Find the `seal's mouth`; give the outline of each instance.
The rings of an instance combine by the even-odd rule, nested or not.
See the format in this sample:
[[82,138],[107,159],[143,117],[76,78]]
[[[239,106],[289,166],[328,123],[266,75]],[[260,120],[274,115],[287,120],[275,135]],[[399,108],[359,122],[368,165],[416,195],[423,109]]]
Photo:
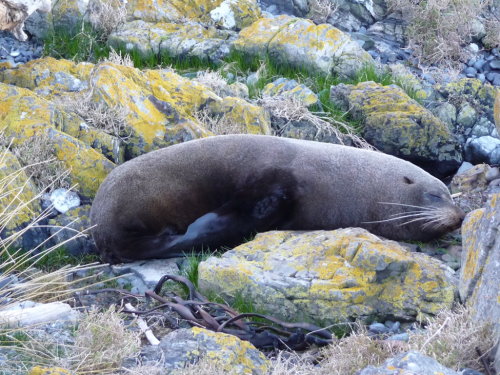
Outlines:
[[379,202],[377,203],[388,205],[398,206],[402,209],[401,211],[390,215],[387,219],[363,222],[363,224],[390,223],[401,227],[412,224],[419,225],[423,230],[433,232],[443,233],[460,228],[465,216],[465,212],[460,208],[452,204],[441,204],[431,207],[411,205],[393,202]]

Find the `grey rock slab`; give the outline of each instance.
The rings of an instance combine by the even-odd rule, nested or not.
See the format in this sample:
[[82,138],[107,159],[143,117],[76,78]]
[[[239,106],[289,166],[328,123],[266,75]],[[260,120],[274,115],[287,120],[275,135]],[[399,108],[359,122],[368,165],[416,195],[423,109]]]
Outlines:
[[0,323],[13,327],[27,327],[39,324],[60,321],[66,321],[76,323],[79,317],[79,313],[71,308],[71,306],[65,303],[59,302],[52,302],[52,303],[29,305],[17,305],[12,307],[7,310],[0,311]]
[[[158,260],[138,261],[124,264],[120,264],[111,266],[112,271],[116,276],[128,274],[132,274],[139,279],[133,283],[136,287],[135,290],[142,294],[147,290],[153,289],[160,279],[163,276],[167,274],[179,275],[179,268],[176,262],[176,259],[160,259]],[[142,285],[138,282],[138,281],[142,282]]]
[[438,374],[443,375],[460,375],[459,373],[442,365],[434,359],[415,351],[409,351],[411,352],[402,353],[393,358],[385,361],[383,365],[379,367],[369,366],[360,371],[356,372],[356,375],[434,375]]

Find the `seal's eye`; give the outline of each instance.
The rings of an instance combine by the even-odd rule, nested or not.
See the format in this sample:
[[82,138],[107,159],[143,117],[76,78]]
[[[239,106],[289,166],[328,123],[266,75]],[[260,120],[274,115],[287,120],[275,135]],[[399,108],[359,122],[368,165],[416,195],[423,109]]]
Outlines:
[[403,179],[406,184],[414,184],[414,181],[408,177],[404,176]]
[[426,197],[428,198],[430,202],[438,202],[442,201],[442,197],[439,195],[431,193],[426,193]]

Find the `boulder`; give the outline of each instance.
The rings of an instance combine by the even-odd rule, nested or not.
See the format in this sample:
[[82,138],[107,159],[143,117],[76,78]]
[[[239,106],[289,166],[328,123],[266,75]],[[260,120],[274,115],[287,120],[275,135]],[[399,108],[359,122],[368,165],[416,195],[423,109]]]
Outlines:
[[411,253],[394,241],[385,241],[361,228],[347,228],[329,231],[293,232],[285,231],[261,233],[253,240],[225,253],[220,257],[212,257],[199,264],[199,286],[202,293],[214,292],[229,300],[239,296],[252,301],[257,311],[264,311],[288,321],[310,321],[323,325],[354,320],[368,321],[374,318],[381,320],[388,318],[407,320],[434,314],[441,310],[452,306],[456,288],[452,270],[439,261],[422,253]]
[[269,57],[277,63],[326,75],[331,74],[337,74],[341,77],[353,77],[365,65],[375,63],[370,55],[346,34],[334,27],[326,24],[316,25],[309,20],[282,15],[274,18],[261,18],[240,32],[238,38],[233,44],[233,48],[237,51],[253,56]]
[[492,194],[485,207],[471,212],[466,217],[462,226],[463,247],[462,258],[462,267],[460,271],[459,291],[461,299],[472,307],[473,318],[478,321],[491,323],[493,327],[493,334],[497,344],[496,348],[492,351],[496,371],[500,372],[500,316],[500,238],[498,233],[500,226],[500,193]]
[[448,127],[430,112],[408,96],[402,89],[395,85],[385,86],[372,82],[363,82],[356,85],[340,84],[331,88],[331,100],[343,110],[348,111],[354,119],[362,122],[362,136],[371,144],[381,151],[410,161],[437,175],[445,176],[455,171],[459,166],[462,160],[460,147]]
[[262,375],[267,373],[268,362],[264,355],[249,342],[241,340],[235,336],[223,333],[217,333],[196,327],[189,329],[178,329],[162,338],[159,345],[144,347],[140,355],[142,364],[160,366],[170,371],[183,368],[189,364],[204,360],[215,365],[223,371],[228,371],[232,374],[243,374]]

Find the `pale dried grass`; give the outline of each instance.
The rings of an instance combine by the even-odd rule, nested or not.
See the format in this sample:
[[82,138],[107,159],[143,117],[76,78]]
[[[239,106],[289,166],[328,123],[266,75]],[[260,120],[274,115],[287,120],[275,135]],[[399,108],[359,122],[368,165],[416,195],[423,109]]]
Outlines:
[[216,94],[219,96],[222,96],[223,91],[227,89],[228,83],[219,71],[206,70],[198,72],[195,81],[206,86],[212,90]]
[[27,165],[23,169],[37,187],[39,191],[47,190],[48,186],[52,189],[61,188],[69,188],[70,184],[68,170],[62,161],[57,160],[54,156],[54,143],[47,134],[43,133],[34,135],[21,143],[13,143],[14,139],[7,137],[4,132],[0,132],[0,145],[9,149],[19,161],[23,165]]
[[239,134],[244,134],[248,133],[248,132],[244,124],[234,121],[228,116],[225,114],[213,114],[207,107],[202,109],[194,112],[193,115],[196,120],[200,123],[207,129],[212,132],[216,135]]
[[409,350],[416,350],[424,354],[434,358],[443,365],[456,370],[467,367],[482,371],[484,370],[476,353],[476,346],[483,353],[488,353],[494,345],[492,334],[492,326],[483,322],[478,321],[474,318],[470,308],[460,306],[454,311],[442,311],[436,317],[427,320],[427,324],[425,329],[417,333],[410,335]]
[[126,1],[122,0],[90,0],[87,9],[88,15],[88,19],[94,29],[103,33],[103,35],[108,36],[121,25],[126,22],[127,16]]
[[473,22],[479,18],[488,2],[478,0],[430,0],[426,1],[404,0],[389,0],[389,6],[394,10],[400,11],[407,24],[406,34],[408,39],[408,43],[414,54],[421,62],[446,67],[455,67],[468,58],[470,54],[463,45],[469,43],[473,34]]
[[289,125],[293,122],[299,122],[304,121],[309,123],[316,128],[316,133],[314,138],[317,140],[323,135],[329,136],[333,135],[342,142],[346,139],[350,139],[355,145],[362,148],[373,149],[365,140],[355,134],[354,129],[346,123],[334,119],[322,112],[312,112],[306,107],[302,101],[292,96],[265,96],[258,100],[258,104],[263,107],[275,117],[285,119],[286,123],[280,128],[275,130],[275,135],[281,136]]
[[500,18],[495,15],[490,15],[490,17],[486,19],[484,23],[485,23],[486,35],[482,40],[483,44],[488,48],[500,47]]
[[78,374],[94,373],[105,374],[111,373],[120,368],[124,359],[138,352],[140,348],[140,332],[127,329],[120,314],[116,312],[113,305],[106,311],[100,312],[96,310],[89,311],[81,321],[75,334],[75,343],[71,350],[72,363],[71,368]]
[[102,59],[101,58],[100,63],[104,63],[108,62],[119,65],[130,67],[134,68],[134,64],[129,54],[128,53],[122,54],[121,50],[117,52],[114,48],[110,47],[110,52],[107,58]]
[[326,23],[330,16],[338,11],[339,5],[337,0],[310,0],[309,3],[310,10],[309,11],[308,16],[314,23],[319,24]]

